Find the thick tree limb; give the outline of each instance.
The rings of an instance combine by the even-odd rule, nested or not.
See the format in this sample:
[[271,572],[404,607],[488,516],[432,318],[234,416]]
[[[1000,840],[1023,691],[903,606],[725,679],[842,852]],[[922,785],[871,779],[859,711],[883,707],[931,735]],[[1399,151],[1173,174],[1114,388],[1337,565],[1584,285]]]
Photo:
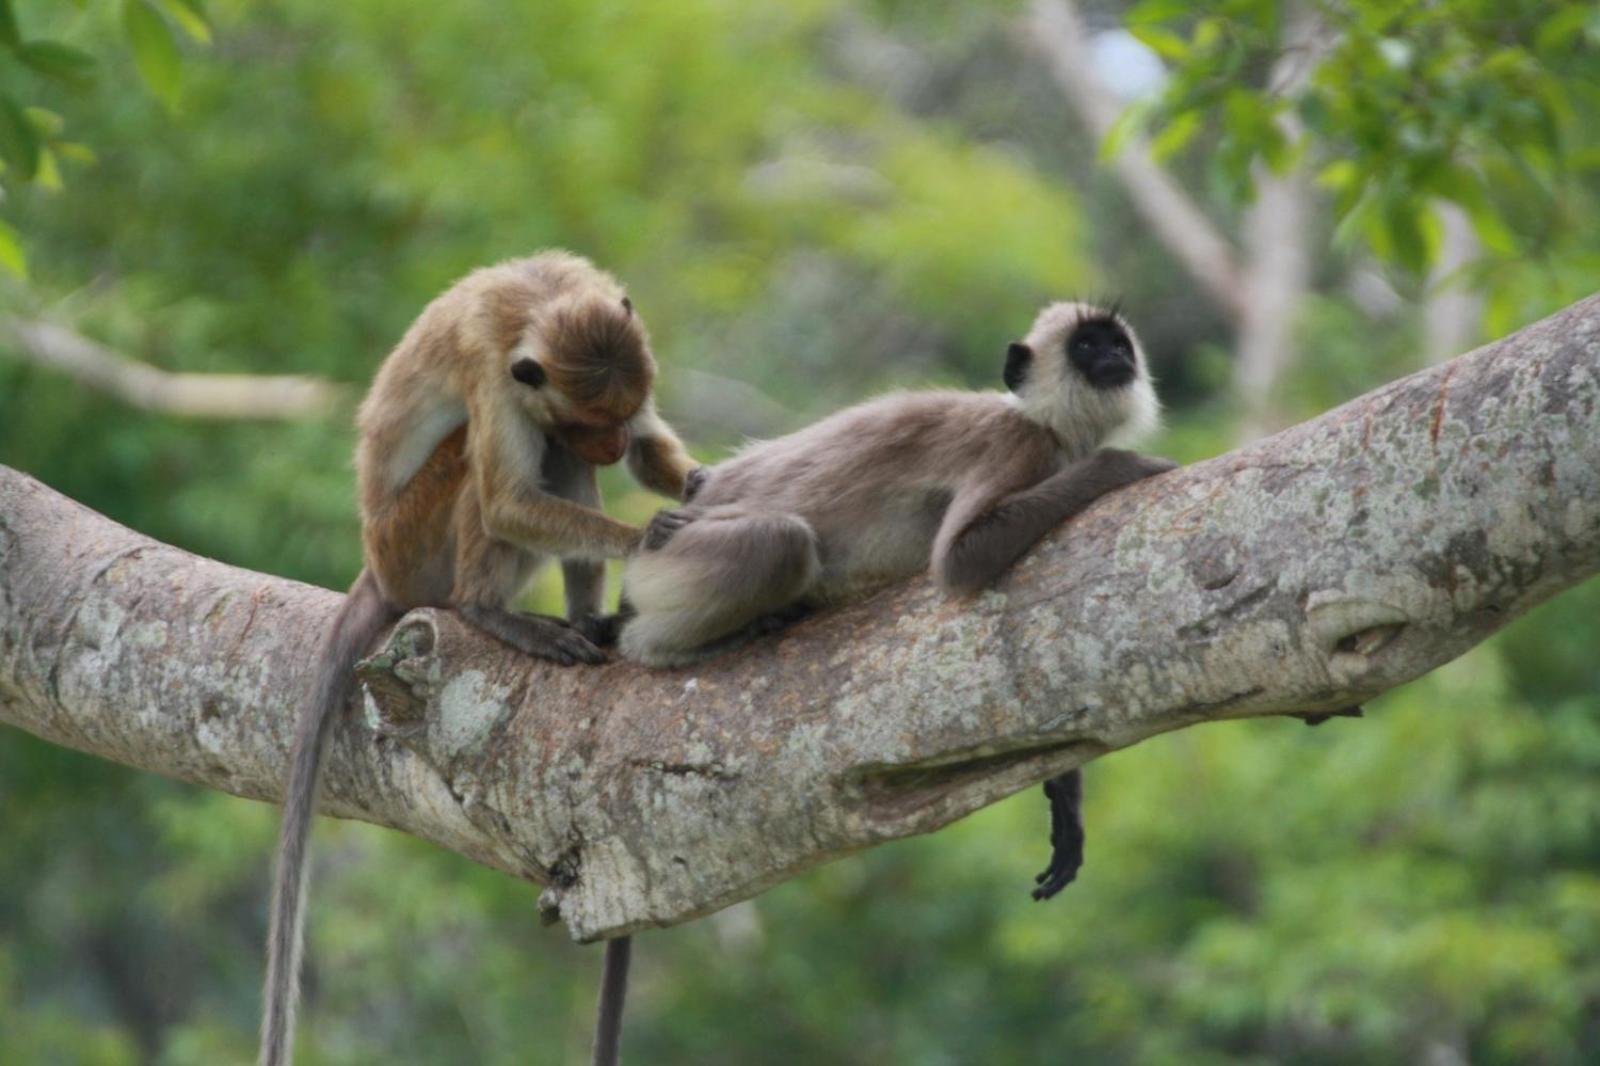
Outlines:
[[70,376],[84,385],[106,392],[129,404],[144,410],[190,417],[226,419],[303,419],[327,415],[348,393],[334,383],[307,376],[277,375],[175,373],[132,360],[70,330],[48,322],[13,319],[0,323],[0,332],[16,355]]
[[[335,736],[325,806],[331,812],[401,828],[510,873],[549,885],[547,904],[584,940],[684,920],[749,896],[809,866],[890,838],[929,831],[1027,785],[1152,735],[1205,720],[1346,707],[1452,659],[1531,605],[1600,570],[1600,296],[1506,340],[1386,387],[1254,446],[1120,491],[1053,535],[994,591],[957,603],[919,580],[692,669],[650,672],[624,664],[562,670],[520,658],[435,610],[408,614],[365,668],[367,700]],[[0,719],[65,745],[247,797],[276,798],[295,705],[337,595],[192,556],[110,523],[23,475],[0,469]]]

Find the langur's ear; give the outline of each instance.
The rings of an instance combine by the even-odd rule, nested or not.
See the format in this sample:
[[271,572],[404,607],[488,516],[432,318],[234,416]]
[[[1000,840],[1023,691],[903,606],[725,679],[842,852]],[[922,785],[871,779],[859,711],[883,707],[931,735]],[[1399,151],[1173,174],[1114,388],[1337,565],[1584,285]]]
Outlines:
[[629,297],[624,296],[621,301],[622,306],[626,314],[630,316],[634,313],[634,307],[633,303]]
[[1027,379],[1034,355],[1032,349],[1025,343],[1013,342],[1008,347],[1006,360],[1003,373],[1003,381],[1007,388],[1014,392],[1018,392]]
[[522,358],[513,363],[511,367],[511,374],[514,379],[521,383],[537,389],[546,383],[547,376],[542,366],[532,358]]

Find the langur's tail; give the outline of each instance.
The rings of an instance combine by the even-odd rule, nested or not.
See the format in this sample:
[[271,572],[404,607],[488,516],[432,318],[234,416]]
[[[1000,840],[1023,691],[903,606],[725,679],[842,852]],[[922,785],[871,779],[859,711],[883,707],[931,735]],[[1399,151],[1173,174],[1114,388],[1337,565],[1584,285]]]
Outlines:
[[323,643],[311,689],[298,721],[291,756],[274,878],[259,1060],[261,1066],[288,1066],[291,1058],[309,864],[307,854],[325,748],[332,724],[354,687],[354,665],[383,629],[396,617],[396,611],[386,600],[369,570],[363,570],[350,590]]

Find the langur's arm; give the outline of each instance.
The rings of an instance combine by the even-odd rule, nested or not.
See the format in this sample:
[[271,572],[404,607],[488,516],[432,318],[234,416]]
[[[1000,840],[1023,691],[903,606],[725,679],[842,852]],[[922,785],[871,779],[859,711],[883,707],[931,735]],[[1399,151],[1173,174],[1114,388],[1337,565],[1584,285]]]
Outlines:
[[1001,495],[988,485],[973,485],[959,492],[946,514],[934,546],[933,568],[941,583],[952,592],[967,593],[988,586],[1043,535],[1108,492],[1176,466],[1168,460],[1108,449],[1081,460],[1029,487]]

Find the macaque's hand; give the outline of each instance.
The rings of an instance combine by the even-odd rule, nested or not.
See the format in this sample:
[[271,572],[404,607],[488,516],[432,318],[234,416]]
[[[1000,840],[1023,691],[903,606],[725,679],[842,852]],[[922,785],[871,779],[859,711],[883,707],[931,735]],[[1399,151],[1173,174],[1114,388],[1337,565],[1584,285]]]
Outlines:
[[658,550],[666,545],[676,533],[693,520],[691,514],[687,511],[671,509],[663,509],[656,513],[645,528],[641,543],[641,550],[648,551]]

